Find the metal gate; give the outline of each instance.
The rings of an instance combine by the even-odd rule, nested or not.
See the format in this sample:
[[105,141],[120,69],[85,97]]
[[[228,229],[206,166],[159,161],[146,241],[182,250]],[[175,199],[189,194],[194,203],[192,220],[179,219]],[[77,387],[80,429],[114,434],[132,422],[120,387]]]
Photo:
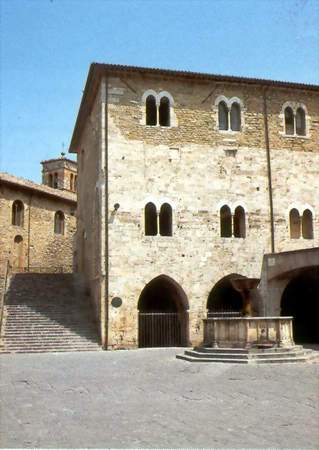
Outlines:
[[185,313],[139,313],[139,347],[160,347],[181,346],[185,345],[185,331],[187,324],[187,317]]

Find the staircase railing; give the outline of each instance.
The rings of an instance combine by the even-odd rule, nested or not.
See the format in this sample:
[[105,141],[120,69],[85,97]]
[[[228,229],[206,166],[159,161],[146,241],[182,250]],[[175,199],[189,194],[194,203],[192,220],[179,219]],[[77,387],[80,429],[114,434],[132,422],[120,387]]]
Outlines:
[[11,267],[9,261],[10,260],[7,260],[6,265],[5,272],[3,289],[1,293],[0,302],[0,335],[1,337],[2,327],[3,318],[4,310],[4,304],[5,296],[7,288],[8,280],[11,269]]

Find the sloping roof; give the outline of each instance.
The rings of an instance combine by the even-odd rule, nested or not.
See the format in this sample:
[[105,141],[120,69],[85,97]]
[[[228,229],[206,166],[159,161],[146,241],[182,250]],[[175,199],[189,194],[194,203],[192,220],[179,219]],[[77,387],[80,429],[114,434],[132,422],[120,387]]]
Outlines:
[[64,201],[70,202],[76,204],[77,200],[76,194],[71,192],[66,191],[52,188],[48,186],[36,183],[32,181],[19,177],[14,176],[10,174],[4,172],[0,172],[0,186],[2,182],[3,183],[9,185],[14,186],[18,188],[35,192],[41,195],[52,197]]
[[77,153],[77,147],[82,131],[83,127],[90,112],[99,84],[102,75],[107,74],[136,73],[157,76],[161,76],[186,79],[191,80],[196,80],[233,83],[240,84],[256,85],[272,87],[291,88],[319,92],[319,85],[264,79],[203,73],[195,72],[142,67],[110,64],[92,63],[90,67],[85,87],[76,122],[68,152]]

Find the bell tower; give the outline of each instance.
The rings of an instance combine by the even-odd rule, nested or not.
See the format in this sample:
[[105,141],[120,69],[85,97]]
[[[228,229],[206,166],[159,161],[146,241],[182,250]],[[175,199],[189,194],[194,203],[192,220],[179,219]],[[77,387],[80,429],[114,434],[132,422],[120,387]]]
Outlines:
[[58,189],[76,192],[77,188],[77,163],[69,159],[65,158],[65,154],[62,152],[60,158],[47,160],[41,162],[42,166],[42,183],[53,188]]

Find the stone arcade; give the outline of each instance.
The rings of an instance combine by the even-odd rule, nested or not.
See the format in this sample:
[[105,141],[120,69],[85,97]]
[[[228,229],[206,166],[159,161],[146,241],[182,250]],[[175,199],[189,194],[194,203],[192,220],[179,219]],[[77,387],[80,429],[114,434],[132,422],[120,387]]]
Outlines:
[[[318,173],[319,161],[319,87],[314,85],[104,64],[91,64],[69,151],[77,154],[79,167],[77,244],[78,266],[87,281],[99,325],[102,345],[108,349],[176,345],[199,345],[203,336],[203,318],[220,314],[238,314],[242,306],[241,296],[232,286],[231,279],[241,277],[260,277],[263,255],[269,254],[268,264],[279,253],[319,247]],[[304,333],[299,338],[318,342],[317,331],[307,336],[308,323],[318,311],[317,301],[319,260],[310,266],[299,267],[298,273],[291,270],[281,291],[269,280],[278,295],[267,297],[264,306],[264,316],[296,313],[295,322],[300,322],[299,311],[307,308],[302,317]],[[300,295],[296,301],[295,291],[288,286],[295,283],[308,286],[307,299]]]

